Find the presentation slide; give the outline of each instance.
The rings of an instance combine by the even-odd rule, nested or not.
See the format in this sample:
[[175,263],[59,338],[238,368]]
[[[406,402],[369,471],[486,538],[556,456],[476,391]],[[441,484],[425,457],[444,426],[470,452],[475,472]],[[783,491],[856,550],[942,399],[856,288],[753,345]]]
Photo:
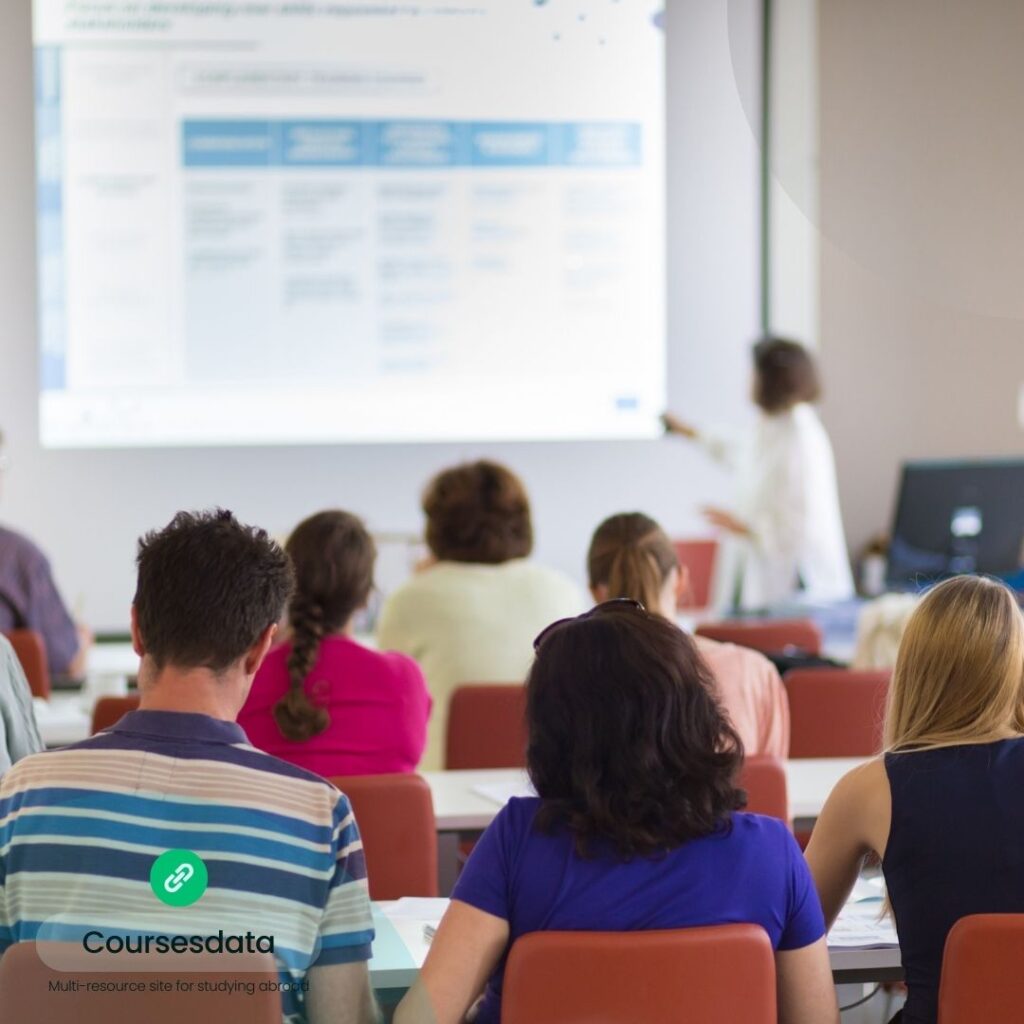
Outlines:
[[654,437],[665,400],[664,32],[659,0],[498,0],[250,2],[246,0],[35,0],[41,440],[48,447],[76,447],[623,438]]

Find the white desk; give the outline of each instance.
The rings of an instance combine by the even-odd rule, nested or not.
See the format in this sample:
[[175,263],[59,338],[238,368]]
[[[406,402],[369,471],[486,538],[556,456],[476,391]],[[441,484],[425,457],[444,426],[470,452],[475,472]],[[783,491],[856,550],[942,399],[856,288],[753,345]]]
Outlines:
[[[498,802],[473,791],[480,784],[526,785],[526,773],[517,769],[423,772],[431,789],[438,832],[481,831],[489,825],[500,808]],[[866,760],[857,758],[789,760],[785,764],[791,814],[795,819],[813,819],[818,816],[828,795],[842,776]]]
[[[379,992],[387,991],[392,999],[412,986],[430,947],[423,934],[423,922],[385,917],[379,904],[375,909],[374,916],[377,935],[374,944],[374,956],[369,965],[372,987]],[[899,949],[894,947],[879,949],[838,949],[829,947],[829,956],[835,984],[858,984],[902,980],[902,973]]]
[[48,748],[64,746],[81,741],[90,735],[92,702],[80,692],[55,692],[48,701],[36,697],[33,701],[36,720],[43,743]]
[[87,681],[104,678],[119,678],[126,679],[137,674],[139,665],[139,658],[129,642],[93,643],[87,653],[85,674]]
[[64,746],[86,739],[90,734],[92,710],[99,697],[123,695],[127,690],[129,677],[137,675],[139,660],[130,643],[98,643],[91,646],[87,655],[84,685],[78,690],[58,690],[53,692],[49,700],[33,700],[36,719],[44,745],[49,748]]

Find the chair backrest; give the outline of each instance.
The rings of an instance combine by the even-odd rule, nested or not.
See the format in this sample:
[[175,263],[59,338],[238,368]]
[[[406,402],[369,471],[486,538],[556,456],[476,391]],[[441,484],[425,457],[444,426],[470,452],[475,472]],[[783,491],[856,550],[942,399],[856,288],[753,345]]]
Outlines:
[[93,735],[116,724],[124,715],[138,708],[140,700],[138,693],[122,696],[105,696],[98,699],[94,706],[92,716],[91,731]]
[[699,635],[714,640],[751,648],[767,654],[777,654],[794,650],[812,656],[820,655],[822,643],[821,629],[812,621],[804,619],[776,620],[734,620],[702,624],[694,631]]
[[678,601],[678,609],[702,609],[710,606],[715,565],[719,542],[714,539],[690,539],[673,541],[679,562],[688,572],[689,585]]
[[526,737],[525,714],[526,701],[525,686],[521,684],[473,684],[457,687],[451,698],[448,711],[445,769],[521,768],[525,766]]
[[51,685],[47,654],[43,637],[35,630],[20,628],[5,632],[5,636],[10,642],[26,676],[32,695],[48,700],[51,693]]
[[775,959],[765,930],[750,923],[667,931],[605,932],[534,932],[514,942],[505,971],[501,1024],[667,1024],[776,1024]]
[[334,777],[330,781],[349,798],[363,842],[371,900],[392,900],[407,896],[434,897],[438,895],[437,838],[431,791],[425,780],[417,774],[390,774],[386,775]]
[[880,753],[885,708],[891,672],[887,670],[875,671],[859,671],[826,668],[822,669],[795,669],[787,672],[784,678],[790,709],[791,729],[790,758],[835,757],[867,757]]
[[787,781],[783,764],[776,758],[769,756],[746,757],[737,784],[747,792],[747,811],[777,818],[790,825]]
[[1020,970],[1024,959],[1024,914],[979,914],[961,918],[949,932],[945,944],[940,982],[938,1024],[976,1024],[983,1021],[1015,1021],[1020,1019],[1024,1000],[1024,973]]
[[[277,988],[278,974],[271,954],[207,954],[183,956],[132,954],[130,970],[125,967],[125,957],[103,953],[87,955],[77,943],[46,943],[41,951],[34,942],[20,942],[9,947],[0,960],[0,1020],[7,1022],[44,1022],[48,1024],[107,1024],[111,1021],[143,1021],[154,1024],[280,1024],[283,1004]],[[85,989],[85,982],[139,982],[142,992],[111,986],[112,991]],[[254,985],[252,994],[234,987],[218,991],[216,983],[222,981]],[[55,987],[71,981],[84,983],[77,991]],[[76,969],[87,957],[90,970]],[[170,992],[156,989],[159,982],[169,985]],[[214,983],[201,992],[199,982]],[[73,972],[63,968],[74,963]]]

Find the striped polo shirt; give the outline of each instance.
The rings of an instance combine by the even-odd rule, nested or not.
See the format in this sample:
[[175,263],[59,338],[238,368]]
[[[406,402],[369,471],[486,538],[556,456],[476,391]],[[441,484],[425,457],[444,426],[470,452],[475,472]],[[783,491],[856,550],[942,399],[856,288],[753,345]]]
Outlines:
[[[81,942],[90,931],[109,936],[253,934],[272,937],[282,981],[283,1018],[288,1024],[304,1021],[302,980],[308,967],[369,960],[373,931],[362,844],[348,799],[324,779],[253,748],[239,725],[198,714],[138,710],[125,716],[116,726],[81,743],[24,758],[3,776],[0,790],[0,953],[13,943],[41,939]],[[167,850],[192,850],[208,870],[208,890],[190,907],[169,907],[156,898],[149,879],[155,859]]]

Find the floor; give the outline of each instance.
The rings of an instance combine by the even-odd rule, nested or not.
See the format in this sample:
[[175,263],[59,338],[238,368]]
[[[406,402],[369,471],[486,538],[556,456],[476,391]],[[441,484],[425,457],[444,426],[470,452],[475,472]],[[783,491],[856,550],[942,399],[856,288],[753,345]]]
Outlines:
[[[864,1003],[841,1013],[842,1024],[886,1024],[901,1006],[904,998],[897,992],[893,993],[892,999],[888,1001],[885,989],[879,989]],[[857,986],[847,985],[838,987],[837,992],[841,1007],[856,1003],[875,990],[875,986]]]

